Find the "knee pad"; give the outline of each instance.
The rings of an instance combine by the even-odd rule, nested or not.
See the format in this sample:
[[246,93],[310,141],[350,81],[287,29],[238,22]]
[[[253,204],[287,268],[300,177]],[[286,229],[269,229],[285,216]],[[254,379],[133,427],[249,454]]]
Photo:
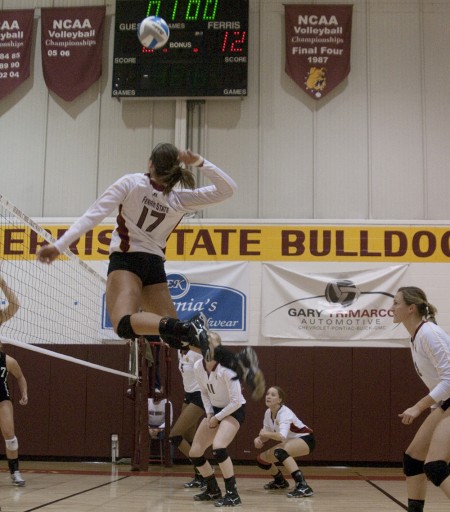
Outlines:
[[10,451],[14,451],[18,450],[19,445],[18,442],[17,437],[13,437],[12,439],[6,440],[5,441],[6,449]]
[[198,468],[199,467],[203,466],[207,461],[205,457],[203,456],[199,457],[191,457],[190,459],[193,465]]
[[130,320],[131,315],[124,315],[119,322],[117,329],[117,335],[122,338],[125,339],[134,339],[138,337],[138,336],[133,330]]
[[403,471],[406,477],[415,476],[424,473],[424,461],[418,460],[410,456],[406,453],[404,453],[403,458]]
[[183,437],[181,435],[177,436],[169,437],[169,441],[173,446],[178,447],[181,443],[183,441]]
[[291,456],[282,448],[278,448],[274,450],[274,455],[279,462],[282,463],[288,458]]
[[264,470],[268,470],[271,468],[272,464],[263,460],[258,454],[256,461],[258,466],[259,467]]
[[225,461],[229,456],[226,448],[219,448],[212,451],[213,455],[217,463],[221,463]]
[[442,460],[438,460],[436,461],[432,461],[424,464],[424,471],[427,477],[435,486],[439,487],[446,478],[450,476],[450,469],[446,461]]

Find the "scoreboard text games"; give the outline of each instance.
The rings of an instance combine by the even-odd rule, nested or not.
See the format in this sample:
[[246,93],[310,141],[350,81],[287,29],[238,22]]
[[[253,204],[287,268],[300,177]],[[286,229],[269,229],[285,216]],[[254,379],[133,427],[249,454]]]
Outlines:
[[[247,94],[248,34],[249,0],[116,0],[116,12],[113,69],[112,92],[113,97],[179,97],[184,98],[195,97],[241,97]],[[137,37],[137,28],[141,20],[152,15],[160,16],[168,23],[170,30],[170,39],[163,49],[149,50],[141,46]]]

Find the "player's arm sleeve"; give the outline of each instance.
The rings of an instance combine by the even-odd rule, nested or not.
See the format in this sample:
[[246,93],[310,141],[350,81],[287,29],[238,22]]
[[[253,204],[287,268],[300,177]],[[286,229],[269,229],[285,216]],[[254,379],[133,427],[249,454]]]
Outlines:
[[54,244],[60,253],[65,251],[72,243],[85,233],[99,224],[103,219],[112,214],[117,207],[123,202],[129,190],[130,182],[128,175],[121,178],[107,188],[104,192],[88,209]]
[[239,380],[233,380],[233,373],[230,369],[226,374],[225,381],[227,385],[229,392],[229,402],[219,413],[215,415],[218,420],[221,421],[226,417],[230,415],[238,409],[242,405],[241,396],[241,386]]
[[427,338],[424,344],[424,349],[429,359],[435,367],[439,377],[440,382],[429,392],[430,397],[437,402],[447,399],[450,395],[450,349],[446,340],[441,338],[437,335],[432,339]]
[[196,211],[205,207],[219,203],[231,197],[237,191],[237,185],[235,181],[223,171],[209,161],[204,160],[204,164],[200,169],[203,175],[209,179],[212,184],[207,186],[198,188],[194,190],[182,190],[177,192],[176,197],[179,202],[175,207],[188,212]]

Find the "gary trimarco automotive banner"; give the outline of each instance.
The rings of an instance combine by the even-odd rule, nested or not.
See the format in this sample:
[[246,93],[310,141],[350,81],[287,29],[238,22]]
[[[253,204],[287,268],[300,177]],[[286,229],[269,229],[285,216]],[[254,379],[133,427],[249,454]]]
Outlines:
[[[390,266],[371,270],[340,272],[301,273],[302,263],[297,264],[263,264],[262,289],[262,334],[267,337],[307,340],[378,340],[407,338],[407,332],[404,328],[393,323],[390,310],[394,296],[400,286],[405,285],[405,281],[408,265]],[[330,265],[330,269],[336,265]]]

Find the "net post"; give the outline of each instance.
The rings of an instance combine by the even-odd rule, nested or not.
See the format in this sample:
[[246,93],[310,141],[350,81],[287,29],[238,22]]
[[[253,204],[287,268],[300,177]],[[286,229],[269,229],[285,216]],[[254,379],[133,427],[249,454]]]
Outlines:
[[139,373],[141,377],[136,384],[135,417],[134,440],[134,450],[131,471],[148,471],[149,461],[149,443],[148,420],[148,391],[149,387],[148,368],[148,361],[146,357],[146,340],[141,336],[138,341],[139,351]]
[[[164,449],[164,467],[171,467],[172,465],[171,457],[170,432],[173,420],[171,416],[171,409],[170,405],[171,399],[171,348],[163,344],[164,348],[165,358],[164,357],[165,365],[165,382],[166,396],[167,400],[165,406],[165,417],[166,419],[165,426],[163,443]],[[172,409],[173,411],[173,404]]]

